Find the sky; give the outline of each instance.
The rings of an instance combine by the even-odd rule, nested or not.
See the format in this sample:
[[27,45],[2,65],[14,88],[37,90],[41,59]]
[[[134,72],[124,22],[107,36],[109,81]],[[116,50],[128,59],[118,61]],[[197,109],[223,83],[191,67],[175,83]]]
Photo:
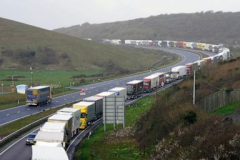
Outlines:
[[67,27],[75,25],[80,25],[86,22],[93,24],[96,23],[100,23],[120,21],[129,20],[139,18],[143,18],[162,14],[183,13],[192,13],[209,11],[213,11],[236,12],[240,11],[240,0],[0,0],[0,17],[24,23],[46,29],[50,30],[63,27]]

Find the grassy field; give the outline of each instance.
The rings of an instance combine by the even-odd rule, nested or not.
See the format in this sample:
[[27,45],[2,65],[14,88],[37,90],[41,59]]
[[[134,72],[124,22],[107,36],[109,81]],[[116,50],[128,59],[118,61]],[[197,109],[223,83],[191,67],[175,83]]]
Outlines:
[[221,115],[222,116],[236,112],[240,107],[240,100],[239,102],[233,103],[227,106],[221,108],[213,112],[212,114],[217,115]]
[[[103,130],[103,125],[102,125],[96,129],[90,138],[91,139],[86,139],[82,141],[77,148],[75,153],[74,156],[74,160],[81,159],[113,159],[117,160],[117,159],[121,160],[124,159],[129,160],[140,159],[144,159],[139,151],[138,151],[135,140],[131,138],[123,139],[125,138],[119,138],[108,140],[107,138],[111,134],[115,132],[113,132],[113,128],[112,124],[107,126],[107,130],[105,133]],[[152,97],[147,97],[130,106],[126,109],[126,127],[128,127],[133,126],[136,122],[140,115],[148,111],[151,107],[154,100],[154,98]],[[118,128],[122,128],[121,124],[120,126],[119,124]]]
[[152,67],[152,65],[162,60],[162,56],[173,56],[162,51],[156,51],[145,49],[139,49],[131,47],[108,45],[73,37],[42,29],[28,25],[0,18],[0,24],[1,22],[0,31],[0,69],[28,69],[32,65],[34,69],[51,70],[49,69],[60,70],[89,70],[110,69],[114,68],[120,70],[137,71],[142,70],[146,70]]

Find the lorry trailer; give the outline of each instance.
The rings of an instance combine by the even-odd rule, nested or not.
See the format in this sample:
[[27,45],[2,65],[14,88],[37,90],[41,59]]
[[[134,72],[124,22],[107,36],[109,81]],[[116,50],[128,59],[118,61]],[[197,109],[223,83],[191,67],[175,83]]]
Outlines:
[[157,72],[151,75],[157,75],[158,77],[158,87],[163,87],[165,83],[166,79],[165,81],[165,73],[163,72]]
[[85,102],[94,102],[95,104],[95,116],[97,120],[99,118],[102,117],[103,111],[103,99],[102,97],[90,96],[92,97],[88,97],[82,100]]
[[61,147],[57,147],[41,146],[37,146],[33,145],[32,148],[32,153],[31,160],[69,160],[69,159],[65,150],[63,150],[65,149]]
[[57,111],[58,116],[59,115],[71,115],[72,117],[72,132],[71,130],[72,137],[77,134],[81,125],[80,117],[80,113],[81,114],[79,109],[71,108],[64,108]]
[[[34,137],[35,145],[42,146],[50,145],[53,146],[59,146],[65,148],[67,143],[68,143],[64,132],[52,132],[42,131],[38,131],[38,132],[35,138]],[[45,143],[40,143],[42,142],[47,142]]]
[[66,124],[66,133],[68,137],[68,144],[72,138],[73,126],[72,127],[73,123],[72,121],[74,120],[72,115],[68,115],[54,114],[54,115],[48,118],[48,122],[53,123],[62,123]]
[[159,76],[157,75],[151,75],[147,77],[144,77],[143,80],[143,92],[151,92],[157,88],[159,83]]
[[127,92],[127,99],[134,99],[142,95],[143,91],[143,81],[141,80],[135,80],[131,81],[126,84]]
[[37,87],[32,87],[27,89],[26,92],[26,104],[30,106],[33,105],[41,105],[49,103],[53,102],[52,101],[52,90],[50,86],[35,86]]

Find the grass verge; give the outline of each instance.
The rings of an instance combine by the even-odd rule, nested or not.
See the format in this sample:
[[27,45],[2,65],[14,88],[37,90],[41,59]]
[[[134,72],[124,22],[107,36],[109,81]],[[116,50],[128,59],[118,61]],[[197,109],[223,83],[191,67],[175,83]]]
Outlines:
[[[108,136],[112,133],[113,133],[113,128],[112,124],[107,126],[107,130],[108,131],[104,132],[103,127],[103,125],[102,125],[96,129],[90,138],[91,139],[84,139],[78,146],[75,152],[73,160],[82,159],[111,159],[120,160],[125,159],[129,160],[134,159],[144,159],[141,154],[137,148],[137,144],[134,139],[135,138],[130,137],[122,139],[118,139],[108,140]],[[152,106],[152,103],[155,99],[151,96],[144,98],[136,103],[130,106],[126,109],[126,127],[133,126],[136,122],[138,120],[139,116],[149,111]],[[121,128],[121,124],[116,127]]]
[[236,112],[240,107],[240,101],[233,103],[227,106],[221,108],[213,112],[212,114],[217,115],[221,115],[222,116]]

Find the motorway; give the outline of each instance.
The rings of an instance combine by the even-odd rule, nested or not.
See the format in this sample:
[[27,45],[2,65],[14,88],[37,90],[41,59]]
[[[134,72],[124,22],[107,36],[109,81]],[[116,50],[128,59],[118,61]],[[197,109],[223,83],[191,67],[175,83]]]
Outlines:
[[154,48],[157,49],[162,50],[180,55],[183,59],[182,61],[176,64],[156,71],[152,72],[145,73],[122,78],[93,84],[77,87],[72,87],[72,89],[77,89],[84,88],[86,91],[86,95],[82,95],[80,96],[79,92],[77,92],[54,98],[51,104],[46,105],[38,107],[30,107],[26,105],[19,106],[12,108],[0,111],[0,126],[33,114],[35,114],[41,111],[46,109],[58,107],[69,103],[78,101],[86,97],[88,97],[104,91],[106,91],[114,87],[126,86],[125,85],[126,83],[132,80],[142,79],[142,78],[151,74],[155,72],[169,72],[173,66],[181,65],[185,65],[186,63],[193,62],[201,58],[197,55],[191,52],[173,49],[165,48]]
[[[52,103],[48,105],[37,107],[30,107],[25,105],[16,107],[11,109],[0,111],[0,126],[23,117],[40,112],[41,110],[61,106],[65,104],[81,100],[82,99],[101,92],[106,91],[114,87],[125,86],[126,83],[132,80],[138,79],[142,79],[142,78],[151,74],[155,72],[169,72],[172,67],[179,65],[184,65],[187,63],[193,62],[199,59],[200,57],[193,53],[186,51],[165,48],[161,48],[161,50],[177,54],[183,57],[182,61],[176,64],[156,71],[140,74],[113,80],[88,85],[72,88],[75,89],[85,88],[86,92],[86,95],[82,96],[77,92],[62,96],[54,98]],[[31,147],[25,145],[26,137],[29,134],[25,134],[25,135],[11,143],[0,151],[0,159],[9,160],[13,159],[24,160],[29,159],[31,155]],[[82,139],[84,134],[84,130],[78,138]],[[39,130],[36,127],[35,131]],[[85,133],[86,135],[86,130]]]
[[[40,124],[40,126],[33,129],[19,138],[13,142],[12,142],[0,150],[0,160],[12,160],[17,158],[19,160],[30,160],[31,158],[32,151],[31,146],[29,146],[25,145],[27,136],[30,134],[28,133],[37,132],[41,126]],[[70,160],[72,159],[75,149],[79,143],[86,135],[100,124],[102,123],[102,118],[93,123],[93,124],[84,130],[74,137],[66,151]],[[125,105],[128,106],[133,103],[134,103],[142,98],[143,98],[148,95],[146,94],[144,94],[144,95],[137,99],[127,101]],[[183,80],[180,80],[173,83],[165,85],[163,88],[158,89],[158,91],[164,90],[165,89],[173,85],[174,84],[178,83]],[[154,93],[156,92],[152,93],[150,94],[156,94]]]

